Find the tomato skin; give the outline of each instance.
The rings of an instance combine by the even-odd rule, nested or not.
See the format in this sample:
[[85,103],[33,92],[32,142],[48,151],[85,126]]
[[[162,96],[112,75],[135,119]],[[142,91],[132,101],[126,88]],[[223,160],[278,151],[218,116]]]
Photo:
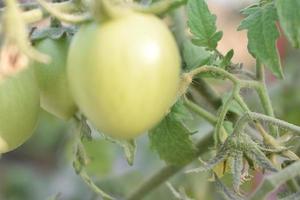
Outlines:
[[172,35],[164,23],[159,19],[154,16],[147,14],[138,14],[134,13],[125,17],[104,23],[100,25],[94,24],[88,24],[81,27],[74,37],[70,47],[68,58],[68,76],[72,93],[77,104],[80,109],[95,126],[102,132],[116,138],[123,139],[129,139],[134,138],[155,126],[168,112],[169,108],[175,101],[180,78],[180,55],[175,41]]
[[13,150],[18,147],[26,141],[32,134],[36,125],[38,118],[40,106],[39,90],[37,84],[34,74],[34,71],[30,68],[24,70],[13,76],[9,77],[0,83],[0,154]]
[[41,107],[45,110],[61,119],[67,120],[71,118],[77,111],[77,107],[70,92],[66,72],[66,65],[67,53],[69,46],[70,41],[67,36],[63,36],[59,39],[54,39],[48,38],[40,40],[35,43],[35,47],[40,51],[52,57],[51,63],[47,64],[40,63],[38,62],[34,62],[33,65],[37,79],[39,84],[41,97]]

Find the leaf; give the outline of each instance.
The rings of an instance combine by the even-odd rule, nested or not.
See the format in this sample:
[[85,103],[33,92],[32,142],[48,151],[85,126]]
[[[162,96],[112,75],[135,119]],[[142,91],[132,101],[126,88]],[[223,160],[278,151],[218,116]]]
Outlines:
[[186,66],[185,67],[186,70],[191,70],[196,68],[200,66],[206,65],[210,61],[211,55],[212,54],[203,47],[200,47],[193,44],[191,41],[188,40],[184,42],[183,49],[183,58]]
[[133,165],[136,152],[136,141],[134,140],[130,140],[126,141],[122,141],[121,143],[121,147],[122,146],[127,160],[128,164],[132,166]]
[[275,76],[279,78],[283,78],[283,74],[281,66],[280,59],[278,55],[278,51],[276,47],[276,41],[279,37],[279,33],[277,29],[276,24],[277,17],[276,10],[273,4],[267,4],[259,8],[256,6],[247,8],[242,12],[247,16],[241,23],[238,30],[248,29],[248,49],[252,56],[260,61],[270,69]]
[[92,132],[91,128],[88,123],[86,118],[82,115],[80,115],[77,120],[77,124],[80,136],[83,139],[92,140]]
[[295,48],[300,48],[300,1],[298,0],[276,0],[275,3],[280,23],[283,30],[288,39]]
[[82,141],[84,147],[88,158],[88,161],[85,167],[86,167],[87,173],[98,176],[107,174],[111,171],[113,166],[113,162],[115,158],[114,149],[112,144],[102,139],[95,139],[88,141],[86,140]]
[[263,152],[262,152],[258,149],[254,148],[245,152],[248,157],[263,169],[273,172],[277,172],[278,171],[268,159]]
[[175,165],[182,165],[187,163],[191,161],[196,155],[196,149],[190,138],[190,133],[188,129],[176,118],[172,112],[166,116],[164,120],[157,126],[149,132],[149,136],[151,144],[152,149],[154,149],[159,154],[160,158],[170,164]]
[[103,136],[106,140],[116,144],[122,147],[123,150],[128,164],[132,166],[133,165],[136,152],[136,141],[134,140],[120,140],[113,138],[110,137],[106,135],[102,134]]
[[59,39],[65,35],[70,36],[74,35],[74,34],[76,31],[76,29],[72,27],[47,27],[49,28],[40,29],[36,29],[32,32],[31,37],[31,41],[42,40],[40,39],[48,38],[55,39],[53,40]]
[[172,113],[173,115],[176,119],[176,120],[180,121],[187,120],[193,120],[194,117],[193,116],[189,109],[184,105],[183,99],[179,99],[173,107],[172,109]]
[[214,50],[217,46],[218,41],[222,38],[223,33],[221,31],[217,32],[216,21],[216,16],[212,14],[211,14],[205,1],[206,0],[189,0],[187,5],[188,19],[188,25],[190,29],[190,30],[194,36],[193,43],[199,46],[202,46],[207,48],[211,50]]
[[227,52],[223,59],[222,59],[220,64],[218,65],[222,68],[225,69],[229,66],[231,65],[231,59],[232,59],[234,54],[234,50],[232,48],[231,50]]

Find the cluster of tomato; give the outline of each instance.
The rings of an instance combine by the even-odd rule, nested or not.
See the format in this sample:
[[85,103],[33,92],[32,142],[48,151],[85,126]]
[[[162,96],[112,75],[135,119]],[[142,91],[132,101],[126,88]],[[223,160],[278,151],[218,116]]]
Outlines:
[[132,139],[155,126],[167,113],[171,106],[175,102],[180,78],[180,55],[175,41],[167,26],[158,18],[152,15],[133,12],[124,17],[107,21],[100,25],[95,22],[81,25],[79,30],[72,39],[65,36],[58,39],[47,38],[40,40],[34,44],[38,50],[51,56],[53,60],[48,64],[32,62],[29,67],[15,75],[8,78],[0,84],[0,154],[13,150],[22,144],[32,135],[38,119],[40,107],[60,118],[67,120],[73,117],[77,111],[82,112],[93,125],[100,131],[115,138],[124,139]]

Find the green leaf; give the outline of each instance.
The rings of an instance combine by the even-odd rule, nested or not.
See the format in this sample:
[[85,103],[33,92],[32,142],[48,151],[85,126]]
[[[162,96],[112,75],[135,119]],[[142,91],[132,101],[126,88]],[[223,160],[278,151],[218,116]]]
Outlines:
[[55,40],[60,38],[66,35],[67,36],[71,36],[75,34],[76,30],[75,28],[71,27],[47,27],[49,28],[39,29],[35,29],[32,33],[30,39],[31,37],[31,41],[42,40],[40,39],[50,38]]
[[261,7],[253,6],[248,8],[243,11],[243,14],[248,15],[241,23],[238,30],[248,29],[248,49],[252,56],[259,60],[270,69],[275,76],[282,79],[283,75],[280,60],[276,46],[276,41],[279,36],[279,33],[277,29],[276,24],[277,17],[276,10],[273,4],[267,4]]
[[113,145],[106,141],[102,139],[94,139],[89,141],[87,140],[82,141],[83,144],[88,158],[88,161],[85,167],[86,167],[87,172],[93,175],[99,176],[108,174],[112,169],[115,156],[114,157],[115,150],[113,147]]
[[125,156],[129,165],[131,166],[133,165],[136,152],[136,141],[134,140],[130,140],[126,141],[123,141],[122,140],[121,145],[125,154]]
[[156,127],[149,132],[149,136],[151,144],[152,149],[154,149],[159,154],[160,158],[167,162],[169,164],[178,165],[182,165],[187,163],[191,161],[196,155],[196,149],[190,138],[190,133],[188,129],[182,124],[182,122],[177,119],[172,112],[166,116],[164,120]]
[[194,117],[190,111],[184,104],[184,103],[183,99],[179,99],[173,107],[172,110],[172,114],[174,118],[178,121],[189,120],[193,120],[194,118]]
[[276,0],[275,3],[280,23],[283,30],[288,39],[292,44],[295,48],[300,48],[300,1],[298,0]]
[[225,69],[231,65],[231,59],[232,59],[234,54],[234,50],[232,48],[231,50],[227,52],[223,59],[221,61],[219,65],[221,68]]
[[212,56],[210,52],[206,50],[205,49],[204,47],[200,47],[193,44],[191,41],[188,40],[184,42],[183,49],[183,58],[186,66],[185,67],[186,70],[191,70],[196,68],[200,66],[206,65],[210,60],[211,56]]
[[110,137],[104,134],[102,134],[103,136],[106,140],[116,144],[122,147],[124,153],[128,164],[131,166],[133,165],[135,157],[136,151],[136,141],[134,140],[121,140],[113,138]]
[[214,50],[217,46],[218,41],[222,38],[222,34],[223,35],[221,31],[217,32],[216,21],[216,16],[212,14],[211,14],[205,1],[206,0],[189,0],[187,5],[188,13],[188,25],[191,31],[194,36],[193,43],[199,46],[202,46],[212,50]]

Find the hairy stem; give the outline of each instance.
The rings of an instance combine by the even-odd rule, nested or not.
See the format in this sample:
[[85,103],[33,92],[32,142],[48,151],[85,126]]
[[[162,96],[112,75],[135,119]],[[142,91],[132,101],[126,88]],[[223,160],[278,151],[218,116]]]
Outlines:
[[[43,19],[44,18],[49,16],[49,12],[44,9],[38,7],[27,11],[23,11],[22,16],[25,22],[28,23],[28,24],[37,22]],[[67,2],[53,3],[49,3],[53,9],[58,10],[61,12],[67,13],[71,13],[77,11],[78,9],[77,5],[75,4],[71,1],[65,1]],[[1,12],[3,11],[2,9]]]
[[198,115],[202,117],[206,120],[211,124],[213,124],[213,125],[217,123],[218,118],[212,114],[201,107],[197,105],[191,101],[189,100],[185,97],[184,98],[184,102],[186,106]]
[[[257,60],[256,67],[256,76],[260,84],[260,86],[258,87],[256,87],[256,91],[259,97],[266,114],[272,117],[275,117],[274,111],[272,105],[267,89],[265,79],[265,70],[262,64],[258,61]],[[270,126],[271,134],[274,136],[278,136],[278,130],[276,127],[272,126]]]
[[291,179],[300,174],[300,163],[299,161],[292,164],[279,172],[276,173],[265,177],[263,181],[251,197],[250,199],[253,200],[258,200],[265,199],[265,198],[267,195],[268,194],[290,179]]
[[287,129],[294,132],[295,133],[300,134],[300,126],[297,126],[293,124],[289,123],[279,119],[262,114],[253,112],[249,112],[244,114],[244,116],[240,118],[235,127],[233,134],[237,134],[241,133],[244,129],[247,123],[253,120],[260,120],[267,123],[274,125],[275,125],[282,128]]
[[55,17],[60,20],[67,23],[81,23],[86,21],[91,20],[91,15],[88,13],[84,13],[76,15],[72,14],[66,13],[52,6],[52,4],[47,2],[44,0],[36,0],[48,13],[54,17]]

